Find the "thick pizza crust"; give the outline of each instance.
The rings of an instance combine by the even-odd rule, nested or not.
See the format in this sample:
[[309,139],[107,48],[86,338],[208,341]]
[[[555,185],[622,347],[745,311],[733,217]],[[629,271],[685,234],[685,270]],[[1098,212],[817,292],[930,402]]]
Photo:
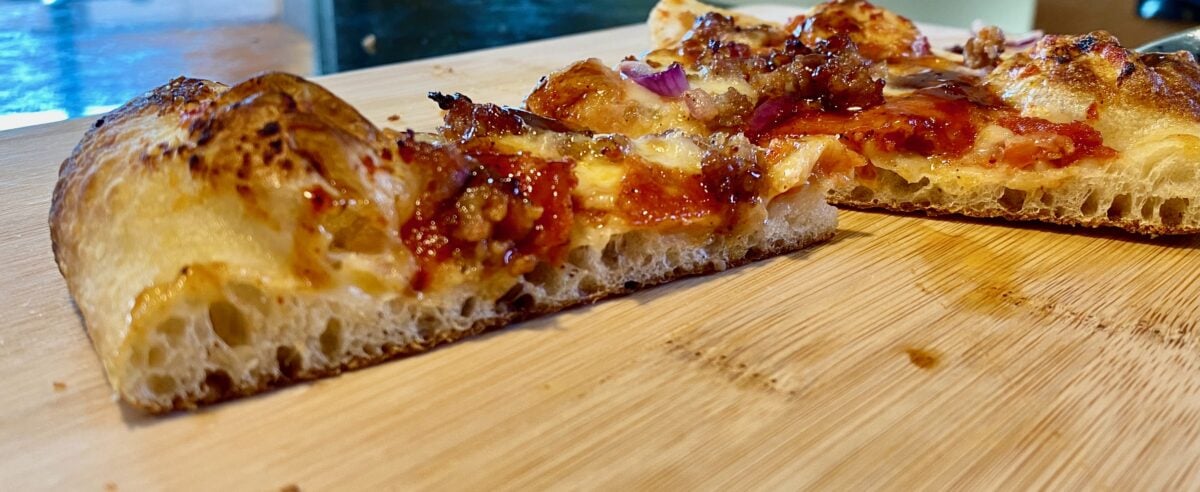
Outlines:
[[[154,413],[183,409],[360,367],[428,349],[519,320],[684,277],[720,270],[762,257],[788,252],[831,237],[835,229],[836,209],[824,203],[824,184],[804,185],[811,162],[791,168],[803,174],[783,192],[746,207],[734,230],[714,230],[712,222],[664,229],[634,228],[575,244],[563,265],[544,259],[525,275],[447,275],[444,284],[418,294],[410,286],[418,267],[409,250],[385,231],[398,231],[418,198],[411,163],[388,164],[402,135],[378,130],[348,105],[320,87],[293,75],[267,74],[231,87],[204,81],[180,79],[136,99],[98,122],[62,166],[51,207],[50,225],[54,254],[114,389],[128,403]],[[335,185],[343,199],[338,214],[318,214],[314,208],[329,206],[319,191]]]

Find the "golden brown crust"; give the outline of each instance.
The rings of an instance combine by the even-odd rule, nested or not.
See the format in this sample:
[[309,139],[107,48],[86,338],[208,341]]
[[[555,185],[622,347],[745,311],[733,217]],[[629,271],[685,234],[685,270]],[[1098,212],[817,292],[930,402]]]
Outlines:
[[[352,227],[361,230],[385,221],[384,215],[396,213],[389,196],[405,191],[403,174],[383,188],[372,185],[373,174],[395,171],[380,155],[384,149],[395,155],[395,143],[347,104],[319,86],[292,74],[266,73],[231,87],[205,80],[178,78],[133,100],[97,121],[62,165],[52,198],[49,222],[53,252],[111,382],[126,401],[149,408],[162,406],[129,392],[131,360],[144,353],[147,334],[179,299],[165,298],[157,287],[174,283],[174,275],[197,264],[233,265],[217,269],[225,282],[237,277],[239,268],[252,269],[284,288],[306,290],[322,286],[337,264],[322,255],[326,249],[341,247],[339,231]],[[321,215],[312,201],[326,197],[308,192],[326,189],[345,206],[340,213]],[[220,384],[219,377],[203,384]]]
[[[52,238],[57,253],[63,216],[91,201],[92,187],[115,175],[137,175],[139,166],[151,170],[160,166],[186,167],[192,178],[236,194],[253,210],[263,212],[263,221],[276,220],[255,204],[281,182],[296,181],[299,175],[316,173],[339,184],[342,192],[363,194],[360,162],[341,158],[329,140],[338,140],[341,146],[385,147],[388,143],[380,132],[353,108],[319,86],[292,74],[265,73],[231,87],[210,81],[180,77],[132,101],[97,121],[62,165],[52,201],[50,218]],[[110,154],[136,152],[136,162],[116,162]],[[171,141],[173,129],[184,135],[178,141]],[[152,137],[155,131],[166,134],[159,141]],[[149,120],[154,127],[147,128],[138,118]]]
[[158,116],[177,114],[214,99],[226,86],[210,81],[180,77],[135,99],[98,119],[86,133],[68,158],[60,164],[58,180],[53,192],[50,211],[50,219],[52,244],[57,258],[60,244],[58,238],[61,231],[57,225],[62,223],[62,216],[66,211],[67,201],[76,199],[78,194],[87,188],[87,180],[85,156],[96,153],[100,148],[111,145],[113,141],[124,136],[121,131],[128,120],[153,113]]
[[[277,250],[252,253],[271,262],[280,257],[291,264],[286,268],[312,286],[327,276],[328,262],[316,261],[312,240],[321,226],[301,190],[314,181],[330,182],[344,198],[361,197],[367,191],[364,164],[346,154],[371,155],[390,143],[357,111],[319,86],[294,75],[268,72],[231,87],[205,80],[178,78],[133,100],[97,121],[62,165],[51,204],[49,222],[56,261],[88,322],[89,332],[102,353],[121,353],[123,340],[131,328],[114,326],[121,317],[108,304],[118,297],[134,296],[145,286],[165,280],[154,271],[174,271],[195,261],[227,261],[248,255],[247,243]],[[221,224],[209,224],[203,212],[225,206],[240,208],[243,244],[207,242],[203,235],[220,231]],[[141,240],[155,233],[170,236],[192,233],[202,235],[188,250],[174,251],[165,241]],[[142,258],[145,268],[110,271],[104,261],[120,261],[119,257]],[[97,275],[131,275],[117,286],[99,289]],[[158,220],[162,216],[196,210],[190,219]],[[362,214],[377,217],[386,211],[359,210]],[[304,248],[287,248],[293,244],[306,244]]]
[[1116,38],[1103,30],[1081,35],[1049,35],[1040,39],[1030,51],[1018,54],[1004,61],[989,76],[989,83],[1002,93],[1005,89],[1028,79],[1066,91],[1075,91],[1092,97],[1101,106],[1126,105],[1200,121],[1200,67],[1191,53],[1137,53],[1124,48]]
[[865,0],[835,0],[819,4],[807,15],[795,17],[789,24],[789,30],[794,30],[805,44],[811,46],[839,35],[848,36],[857,46],[859,51],[867,58],[873,60],[883,60],[930,55],[930,43],[912,21],[891,11],[876,6]]
[[[86,133],[68,158],[60,165],[59,176],[53,192],[48,220],[53,253],[58,267],[72,293],[81,292],[87,272],[80,272],[81,257],[88,246],[83,240],[89,234],[84,231],[98,216],[103,216],[109,205],[95,198],[115,177],[135,173],[134,168],[150,160],[151,135],[140,135],[131,130],[141,127],[144,119],[160,120],[163,128],[178,123],[179,115],[195,110],[216,98],[227,87],[215,82],[179,77],[162,86],[144,94],[98,119]],[[94,323],[87,323],[86,328],[95,345],[114,351],[115,337]],[[91,304],[76,297],[76,304],[85,315],[92,312]],[[130,162],[126,159],[110,159],[112,155],[119,154],[124,157],[131,153],[140,157],[140,162]]]

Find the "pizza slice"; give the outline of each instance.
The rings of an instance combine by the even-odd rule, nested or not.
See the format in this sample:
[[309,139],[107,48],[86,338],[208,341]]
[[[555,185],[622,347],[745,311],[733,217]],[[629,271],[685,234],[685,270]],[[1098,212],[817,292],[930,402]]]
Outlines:
[[840,0],[824,3],[782,25],[710,7],[691,0],[662,0],[649,15],[654,49],[641,58],[631,57],[614,70],[594,60],[579,62],[545,78],[525,100],[528,110],[583,127],[645,136],[673,129],[697,135],[736,133],[762,146],[821,147],[823,168],[853,169],[852,178],[835,183],[829,200],[843,206],[1040,221],[1079,226],[1112,226],[1147,235],[1200,233],[1200,68],[1189,53],[1141,54],[1124,49],[1115,38],[1101,31],[1079,36],[1045,36],[1032,43],[1007,43],[997,27],[982,28],[967,42],[961,55],[935,50],[912,21],[864,1]]
[[702,136],[674,131],[635,136],[595,132],[516,109],[476,103],[461,95],[431,95],[446,113],[444,125],[432,134],[379,129],[325,89],[294,75],[268,74],[232,86],[181,78],[140,97],[98,120],[62,166],[52,202],[50,225],[56,259],[113,387],[126,402],[151,412],[184,409],[418,352],[504,324],[691,275],[709,273],[825,240],[835,234],[836,210],[825,202],[828,181],[813,152],[788,146],[757,146],[741,135],[713,131]]

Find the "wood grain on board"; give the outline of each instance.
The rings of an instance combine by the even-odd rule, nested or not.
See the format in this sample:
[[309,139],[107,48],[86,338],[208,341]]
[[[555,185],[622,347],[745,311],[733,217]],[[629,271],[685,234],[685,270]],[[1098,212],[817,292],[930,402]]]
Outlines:
[[[0,133],[0,375],[0,489],[274,490],[293,485],[309,490],[544,488],[917,488],[926,487],[1182,489],[1200,488],[1200,238],[1140,239],[1125,235],[1026,225],[843,211],[836,239],[807,250],[534,320],[424,354],[188,414],[149,419],[115,402],[52,259],[45,217],[58,165],[92,120],[87,119]],[[431,128],[438,116],[426,90],[460,91],[481,100],[516,104],[541,74],[588,55],[612,62],[646,48],[646,28],[636,26],[488,51],[331,76],[320,80],[382,126]]]

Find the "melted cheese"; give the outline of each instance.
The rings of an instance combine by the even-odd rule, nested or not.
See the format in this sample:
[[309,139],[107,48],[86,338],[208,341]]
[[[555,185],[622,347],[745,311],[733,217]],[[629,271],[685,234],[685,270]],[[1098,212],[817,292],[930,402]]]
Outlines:
[[645,108],[657,110],[655,116],[658,116],[657,112],[671,109],[666,99],[658,94],[626,78],[622,86],[625,90],[625,95],[627,99]]
[[[588,214],[588,220],[577,221],[572,227],[571,240],[573,245],[588,245],[601,248],[613,235],[628,232],[631,228],[618,212],[627,168],[622,161],[614,162],[600,153],[580,155],[575,153],[573,172],[577,182],[571,193],[578,211]],[[835,145],[839,151],[845,147],[836,138],[828,136],[812,136],[785,142],[788,148],[771,150],[775,154],[765,165],[767,184],[762,197],[764,202],[792,190],[808,185],[814,169],[826,153]],[[650,165],[693,176],[702,173],[705,151],[692,135],[676,131],[661,134],[648,135],[629,140],[627,152],[643,165]],[[497,151],[508,153],[520,153],[548,160],[571,159],[571,155],[564,155],[566,149],[579,148],[573,140],[589,140],[582,135],[534,132],[529,134],[496,136],[493,142]]]
[[564,157],[559,149],[568,137],[564,134],[549,132],[534,132],[521,135],[505,135],[493,138],[493,142],[496,146],[496,150],[507,154],[526,153],[547,160],[562,160]]
[[609,211],[614,209],[616,205],[616,198],[620,192],[625,170],[622,166],[600,159],[587,159],[575,164],[575,175],[578,183],[573,191],[573,195],[585,209]]
[[835,138],[827,136],[811,136],[787,141],[784,144],[792,148],[768,168],[767,175],[770,187],[769,195],[774,196],[805,185],[808,181],[817,162],[830,146],[843,146]]
[[689,86],[694,89],[699,89],[714,95],[724,94],[731,89],[749,97],[752,102],[756,102],[758,97],[757,93],[751,85],[744,79],[740,78],[718,77],[711,74],[689,74]]
[[664,135],[651,135],[640,138],[633,142],[633,151],[648,162],[667,168],[690,174],[699,174],[702,169],[703,151],[690,138],[678,133],[671,133]]

